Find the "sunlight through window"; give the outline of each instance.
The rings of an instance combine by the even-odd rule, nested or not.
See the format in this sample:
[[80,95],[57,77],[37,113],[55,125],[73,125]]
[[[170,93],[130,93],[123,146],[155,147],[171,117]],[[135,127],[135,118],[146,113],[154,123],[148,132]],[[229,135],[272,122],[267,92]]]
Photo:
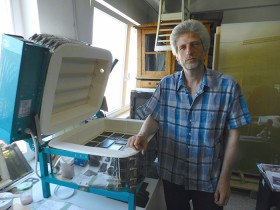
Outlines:
[[109,112],[111,112],[121,108],[122,106],[122,98],[124,82],[125,53],[126,49],[127,28],[127,24],[126,24],[103,12],[95,8],[94,10],[93,31],[93,45],[102,48],[109,50],[112,53],[113,59],[117,59],[119,60],[117,64],[111,73],[107,85],[106,89],[105,94],[107,101]]

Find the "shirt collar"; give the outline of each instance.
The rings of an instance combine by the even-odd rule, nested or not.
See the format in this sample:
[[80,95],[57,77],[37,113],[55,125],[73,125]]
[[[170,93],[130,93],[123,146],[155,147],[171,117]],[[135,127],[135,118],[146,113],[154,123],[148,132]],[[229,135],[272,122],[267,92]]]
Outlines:
[[216,87],[219,81],[219,79],[222,75],[222,73],[217,71],[218,70],[214,70],[206,68],[205,67],[204,76],[206,80],[205,81],[205,86],[210,87],[208,88],[212,88]]
[[177,83],[176,91],[178,91],[180,88],[181,87],[185,86],[184,85],[184,70],[181,70],[178,77],[176,78],[178,78]]
[[[215,84],[217,80],[213,73],[213,70],[206,68],[204,70],[203,78],[202,82],[201,87],[207,87],[211,88]],[[179,72],[179,76],[178,77],[176,90],[178,91],[181,87],[184,87],[184,70],[183,70]]]

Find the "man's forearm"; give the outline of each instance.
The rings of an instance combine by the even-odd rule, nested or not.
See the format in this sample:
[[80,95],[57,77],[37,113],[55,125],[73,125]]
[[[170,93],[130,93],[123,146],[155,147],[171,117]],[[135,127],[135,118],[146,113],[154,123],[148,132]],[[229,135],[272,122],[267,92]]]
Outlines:
[[138,134],[137,135],[146,137],[147,139],[150,136],[154,135],[157,132],[158,128],[158,123],[149,115],[144,122]]
[[229,180],[231,175],[233,165],[237,152],[239,144],[239,130],[237,129],[231,129],[229,132],[228,138],[226,144],[225,153],[220,176],[220,179],[224,179]]

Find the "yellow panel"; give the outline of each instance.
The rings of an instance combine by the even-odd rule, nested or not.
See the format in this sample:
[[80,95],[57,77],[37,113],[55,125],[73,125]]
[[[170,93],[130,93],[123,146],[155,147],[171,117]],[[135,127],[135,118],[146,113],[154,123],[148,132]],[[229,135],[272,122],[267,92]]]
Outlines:
[[[252,115],[280,115],[279,93],[280,81],[280,26],[280,21],[267,22],[228,24],[222,25],[221,29],[220,46],[219,53],[218,70],[230,75],[234,77],[238,81],[241,86],[249,107],[250,111]],[[261,108],[258,106],[264,106]]]
[[268,22],[260,22],[229,24],[225,24],[221,26],[220,40],[219,47],[216,51],[219,54],[214,56],[218,59],[217,64],[217,70],[224,72],[225,74],[233,76],[241,86],[253,121],[252,125],[241,127],[241,138],[240,147],[234,169],[236,171],[241,171],[248,174],[258,174],[256,167],[256,162],[262,162],[276,164],[280,164],[280,71],[280,21],[270,21]]

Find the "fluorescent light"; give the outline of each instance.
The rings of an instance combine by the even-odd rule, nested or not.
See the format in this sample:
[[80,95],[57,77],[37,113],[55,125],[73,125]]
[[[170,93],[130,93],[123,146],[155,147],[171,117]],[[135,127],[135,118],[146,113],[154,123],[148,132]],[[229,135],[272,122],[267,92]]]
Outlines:
[[104,1],[105,0],[95,0],[107,8],[111,10],[124,18],[136,25],[140,25],[139,23],[134,20],[123,13],[112,6]]

